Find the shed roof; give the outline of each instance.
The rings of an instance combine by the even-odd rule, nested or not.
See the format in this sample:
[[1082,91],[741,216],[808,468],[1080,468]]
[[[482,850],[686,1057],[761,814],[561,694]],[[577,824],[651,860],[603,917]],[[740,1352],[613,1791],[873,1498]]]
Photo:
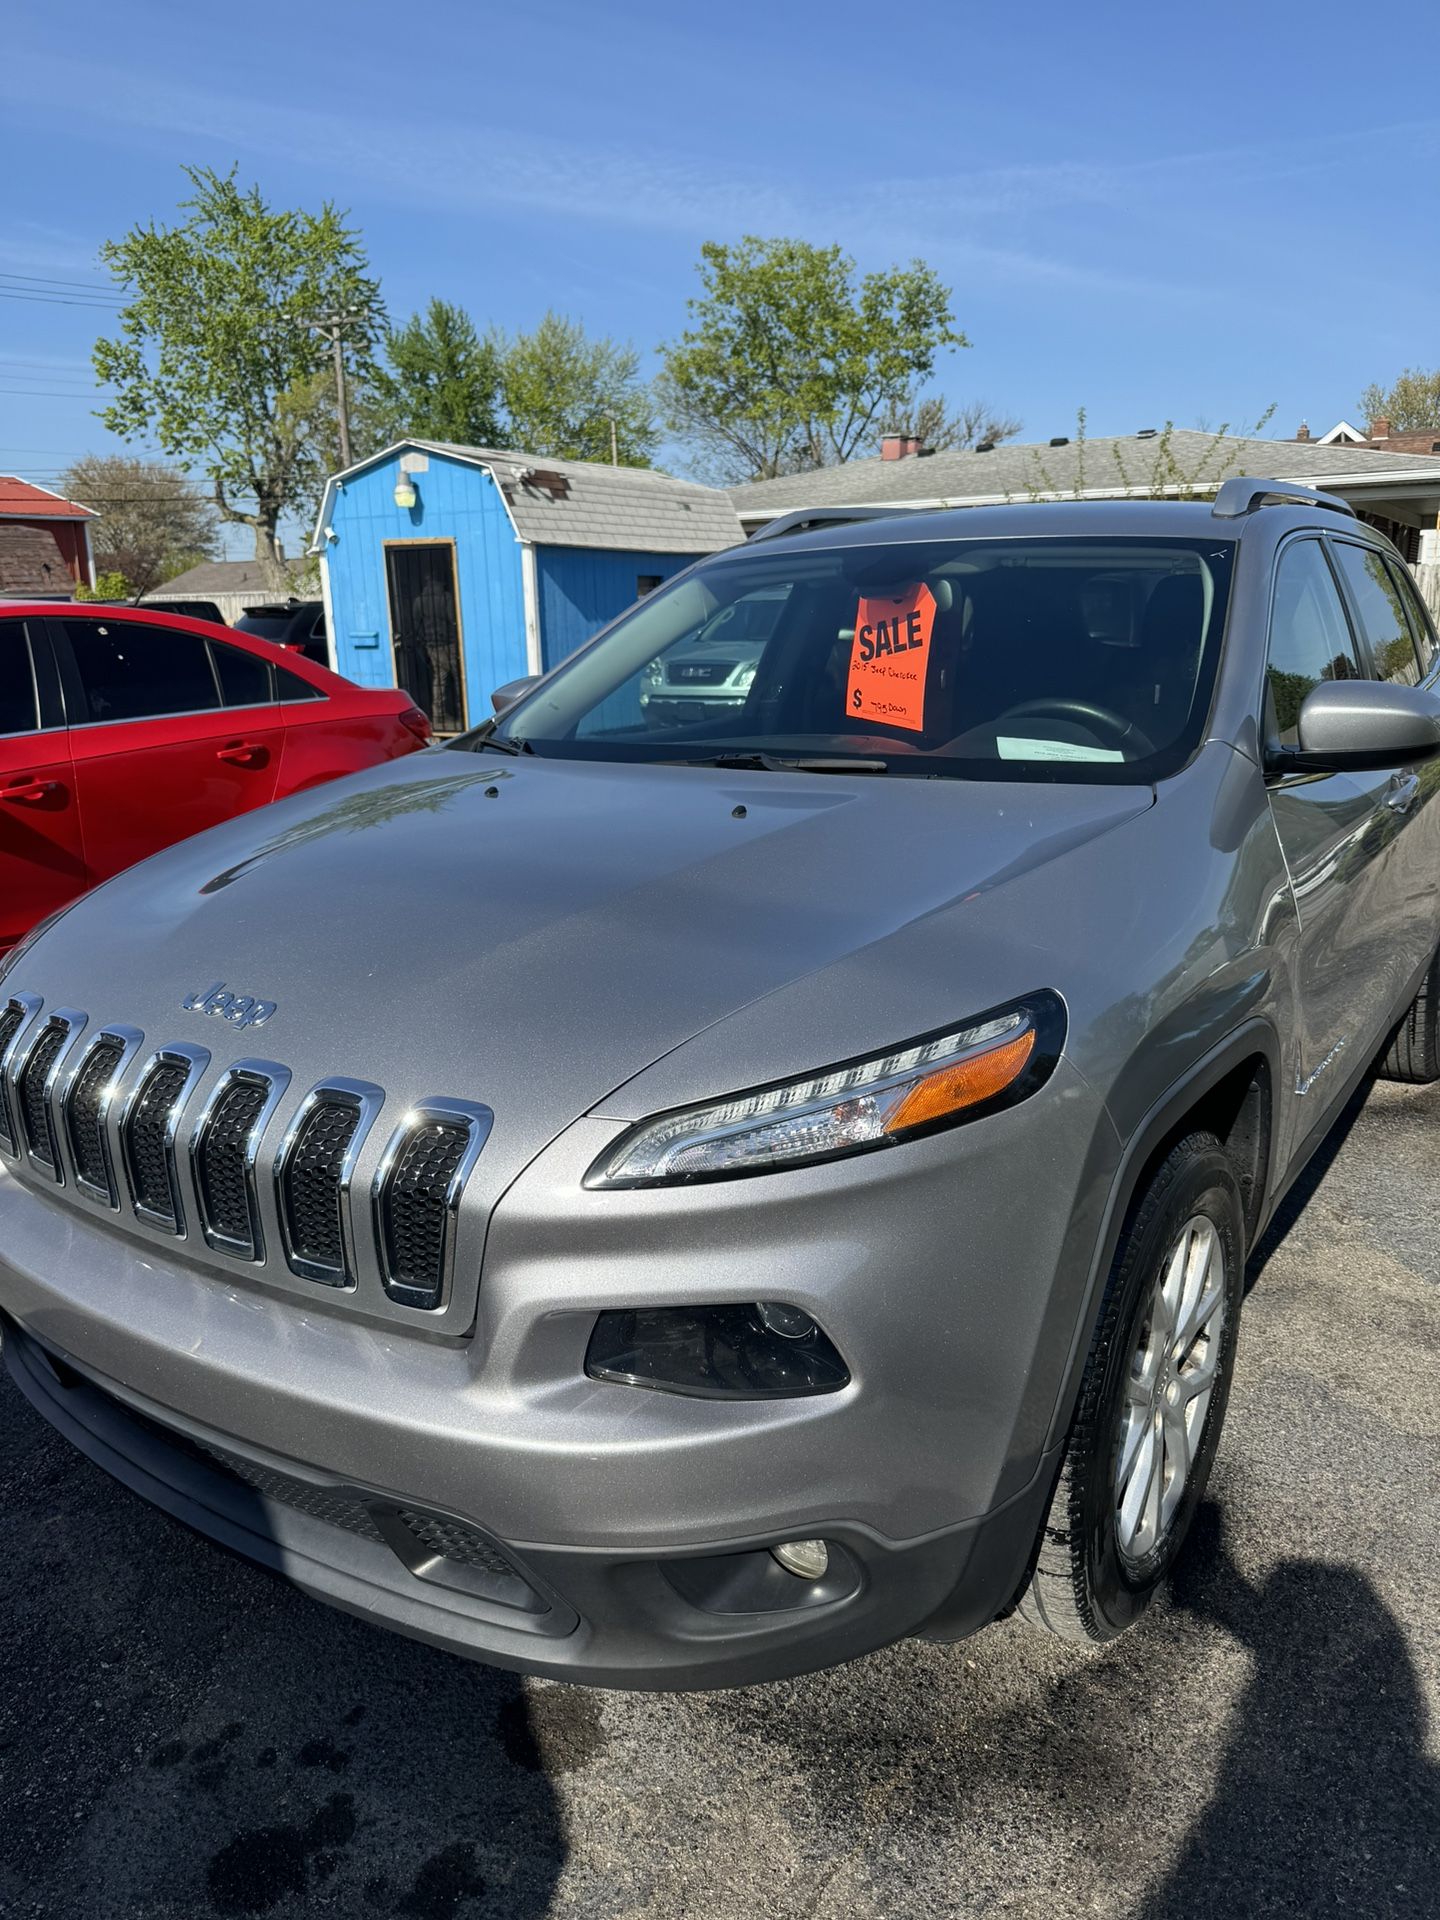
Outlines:
[[[955,450],[888,461],[876,458],[736,487],[729,493],[738,513],[749,522],[796,508],[890,504],[971,504],[1029,499],[1035,493],[1069,496],[1076,487],[1094,498],[1149,494],[1166,477],[1156,470],[1161,438],[1126,435],[1072,441],[1064,445],[1005,443],[985,453]],[[1328,444],[1227,436],[1216,448],[1214,434],[1174,428],[1169,443],[1183,475],[1205,488],[1232,473],[1252,473],[1350,493],[1358,490],[1393,491],[1397,484],[1427,483],[1440,493],[1440,457]]]
[[501,491],[519,539],[537,544],[621,551],[700,554],[739,544],[744,534],[725,492],[650,469],[560,460],[513,450],[488,449],[408,438],[332,477],[326,486],[312,551],[323,547],[325,526],[331,521],[337,484],[411,451],[433,454],[487,470]]
[[93,510],[67,499],[51,490],[13,475],[0,475],[0,519],[87,519],[95,516]]

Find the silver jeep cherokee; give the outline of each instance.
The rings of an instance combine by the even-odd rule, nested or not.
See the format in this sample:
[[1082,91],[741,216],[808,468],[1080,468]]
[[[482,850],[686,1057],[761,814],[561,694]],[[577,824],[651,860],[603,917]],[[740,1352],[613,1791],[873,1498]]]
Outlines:
[[[1376,1054],[1402,1080],[1440,1075],[1436,636],[1398,555],[1340,502],[1266,481],[1229,480],[1212,504],[1039,504],[784,527],[689,570],[463,739],[221,826],[106,884],[0,963],[0,1323],[17,1385],[82,1450],[148,1499],[338,1606],[481,1660],[607,1685],[698,1687],[754,1682],[840,1661],[909,1634],[951,1641],[1011,1609],[1070,1639],[1107,1640],[1137,1618],[1179,1552],[1220,1440],[1249,1250]],[[657,717],[648,698],[672,648],[757,593],[774,607],[743,702]]]

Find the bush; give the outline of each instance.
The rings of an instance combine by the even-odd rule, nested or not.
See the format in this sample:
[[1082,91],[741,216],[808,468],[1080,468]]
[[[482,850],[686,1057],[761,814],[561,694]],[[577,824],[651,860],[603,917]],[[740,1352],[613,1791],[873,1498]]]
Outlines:
[[106,571],[97,574],[94,588],[81,584],[75,588],[73,598],[80,602],[117,602],[128,601],[134,597],[131,584],[123,573],[116,571]]

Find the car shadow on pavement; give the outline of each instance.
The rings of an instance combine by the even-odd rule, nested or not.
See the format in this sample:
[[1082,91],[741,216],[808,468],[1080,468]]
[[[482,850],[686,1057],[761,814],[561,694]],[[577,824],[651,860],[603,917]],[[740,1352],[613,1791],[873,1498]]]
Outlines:
[[336,1612],[145,1506],[51,1432],[0,1375],[0,1616],[4,1621],[0,1695],[0,1912],[37,1920],[92,1920],[103,1915],[306,1917],[331,1912],[362,1920],[445,1920],[483,1910],[525,1920],[548,1914],[568,1851],[554,1779],[591,1759],[603,1744],[597,1697],[578,1689],[528,1690],[517,1675],[460,1660]]
[[[1247,1581],[1227,1552],[1219,1507],[1205,1503],[1174,1579],[1175,1605],[1234,1636],[1252,1657],[1252,1678],[1233,1715],[1233,1733],[1208,1807],[1190,1831],[1164,1884],[1136,1910],[1135,1920],[1191,1920],[1194,1915],[1404,1915],[1410,1920],[1440,1915],[1440,1768],[1425,1752],[1426,1709],[1402,1627],[1366,1578],[1352,1568],[1308,1559],[1283,1561],[1258,1585]],[[1183,1711],[1179,1694],[1169,1708],[1161,1701],[1156,1712]]]

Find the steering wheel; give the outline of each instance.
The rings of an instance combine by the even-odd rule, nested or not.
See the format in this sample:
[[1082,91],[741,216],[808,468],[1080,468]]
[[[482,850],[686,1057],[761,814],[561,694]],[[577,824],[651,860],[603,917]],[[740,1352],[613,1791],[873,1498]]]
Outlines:
[[1154,744],[1138,726],[1114,710],[1078,697],[1052,697],[1027,701],[1009,709],[994,723],[999,728],[1009,721],[1024,719],[1056,719],[1073,722],[1098,732],[1107,747],[1124,750],[1131,759],[1143,757],[1155,751]]

